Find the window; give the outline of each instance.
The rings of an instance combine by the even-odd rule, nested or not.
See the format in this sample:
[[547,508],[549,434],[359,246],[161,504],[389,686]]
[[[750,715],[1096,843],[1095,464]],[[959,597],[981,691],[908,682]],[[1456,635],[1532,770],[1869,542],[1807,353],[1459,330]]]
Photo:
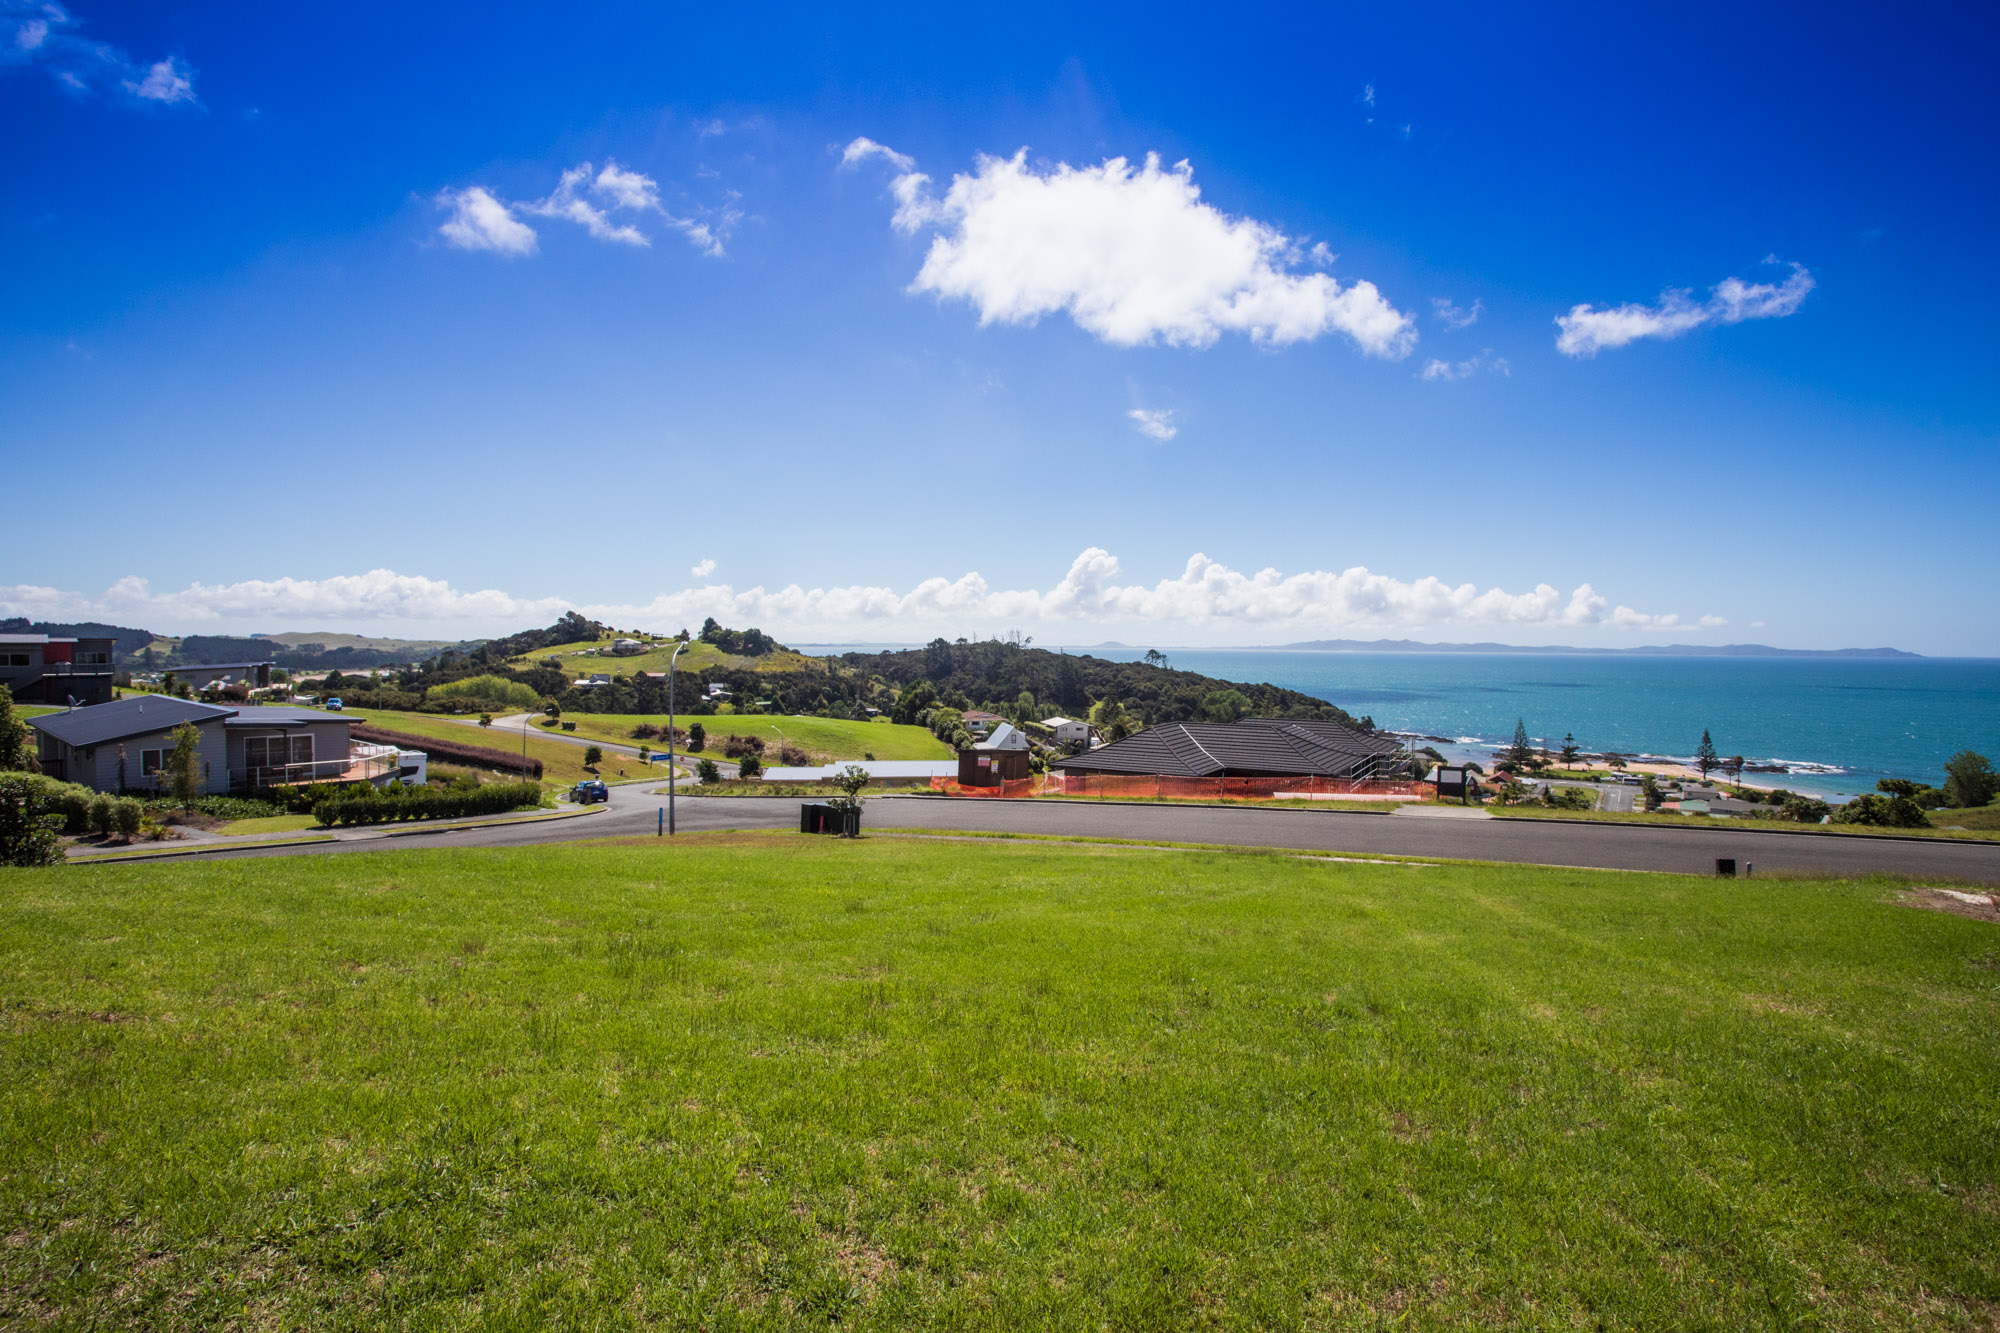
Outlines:
[[30,654],[17,652],[4,655],[5,665],[12,667],[25,667],[30,665]]
[[79,653],[76,658],[76,662],[80,665],[109,665],[110,659],[109,653],[100,651]]
[[302,764],[313,762],[313,738],[308,734],[295,736],[256,736],[247,738],[245,744],[245,765],[249,768],[281,768],[290,763]]
[[141,754],[141,773],[145,776],[155,776],[164,768],[164,756],[170,752],[159,749],[142,749]]

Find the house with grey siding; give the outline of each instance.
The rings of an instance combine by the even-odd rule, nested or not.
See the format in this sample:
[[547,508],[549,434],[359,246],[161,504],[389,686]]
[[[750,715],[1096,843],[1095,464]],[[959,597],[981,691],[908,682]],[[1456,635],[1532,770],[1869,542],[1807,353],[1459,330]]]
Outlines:
[[348,720],[338,715],[280,706],[218,706],[159,695],[134,695],[115,702],[28,719],[37,736],[37,757],[45,775],[109,792],[160,790],[162,769],[174,746],[173,732],[183,724],[193,725],[200,737],[201,790],[209,794],[276,786],[367,781],[381,785],[400,775],[404,763],[395,747],[354,743]]
[[32,703],[93,705],[109,701],[113,695],[115,639],[107,638],[71,638],[44,634],[0,633],[0,687],[9,690],[18,701]]

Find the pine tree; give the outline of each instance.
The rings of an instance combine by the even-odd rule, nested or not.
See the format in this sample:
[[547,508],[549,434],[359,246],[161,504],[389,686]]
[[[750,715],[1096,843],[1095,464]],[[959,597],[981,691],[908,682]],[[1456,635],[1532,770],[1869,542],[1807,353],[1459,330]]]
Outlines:
[[1525,768],[1532,764],[1534,757],[1532,745],[1523,720],[1518,718],[1512,741],[1503,757],[1509,768]]
[[1565,768],[1574,768],[1580,752],[1572,734],[1566,733],[1560,752],[1561,761]]
[[1704,729],[1696,756],[1696,763],[1705,782],[1711,771],[1721,765],[1718,753],[1712,741],[1709,731]]

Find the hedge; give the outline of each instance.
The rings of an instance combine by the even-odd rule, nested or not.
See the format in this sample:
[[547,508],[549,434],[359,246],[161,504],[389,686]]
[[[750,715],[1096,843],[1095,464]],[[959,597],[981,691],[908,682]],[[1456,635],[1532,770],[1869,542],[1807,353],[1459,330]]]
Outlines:
[[528,758],[524,765],[522,755],[499,749],[411,735],[368,725],[354,725],[350,733],[355,740],[426,752],[431,760],[510,772],[520,772],[538,781],[544,768],[540,759]]
[[435,789],[426,787],[392,788],[379,792],[369,786],[366,793],[331,797],[318,803],[313,810],[314,818],[323,826],[362,824],[445,818],[502,813],[541,803],[541,789],[534,783],[493,784],[469,790]]

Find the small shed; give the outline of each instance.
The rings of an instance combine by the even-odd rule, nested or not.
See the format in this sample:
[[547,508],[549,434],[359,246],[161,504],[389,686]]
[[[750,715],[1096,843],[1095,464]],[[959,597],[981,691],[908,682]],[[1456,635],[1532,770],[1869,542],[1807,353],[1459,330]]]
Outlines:
[[1003,721],[987,738],[970,748],[959,752],[959,782],[961,786],[999,786],[1003,781],[1022,780],[1031,776],[1029,743],[1022,731]]

